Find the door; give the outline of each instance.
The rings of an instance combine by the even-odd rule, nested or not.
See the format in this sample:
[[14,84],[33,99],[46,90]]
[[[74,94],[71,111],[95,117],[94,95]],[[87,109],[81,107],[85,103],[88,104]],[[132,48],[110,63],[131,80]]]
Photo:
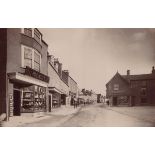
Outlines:
[[21,94],[19,90],[14,90],[13,96],[14,100],[14,108],[13,112],[14,116],[20,116],[21,114],[20,107],[21,109]]
[[117,104],[117,97],[113,97],[113,105],[116,106]]
[[49,112],[51,112],[52,102],[51,104],[52,100],[51,95],[49,95]]

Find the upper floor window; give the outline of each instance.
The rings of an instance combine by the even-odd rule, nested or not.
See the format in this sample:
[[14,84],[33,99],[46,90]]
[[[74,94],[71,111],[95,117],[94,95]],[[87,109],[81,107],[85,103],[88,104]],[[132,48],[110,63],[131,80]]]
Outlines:
[[28,66],[28,67],[32,68],[32,54],[33,52],[31,48],[24,47],[24,67]]
[[34,38],[36,41],[40,43],[41,41],[41,35],[37,29],[34,29]]
[[32,37],[32,28],[24,28],[24,34],[30,37]]
[[24,28],[20,30],[22,31],[21,32],[30,37],[34,38],[37,42],[41,44],[41,33],[35,28]]
[[119,84],[114,84],[114,89],[115,91],[119,90]]
[[32,48],[25,46],[22,45],[22,67],[26,67],[27,66],[37,71],[40,71],[41,63],[41,56],[39,52]]
[[34,51],[34,69],[38,71],[40,71],[40,64],[41,66],[40,62],[41,64],[41,59],[40,54],[36,51]]

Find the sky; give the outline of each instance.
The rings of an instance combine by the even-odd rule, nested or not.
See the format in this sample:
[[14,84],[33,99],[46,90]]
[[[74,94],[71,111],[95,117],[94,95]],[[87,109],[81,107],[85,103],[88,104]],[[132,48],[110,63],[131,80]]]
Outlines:
[[97,93],[101,93],[105,96],[105,91],[106,89],[105,84],[114,76],[117,71],[121,74],[125,75],[128,68],[130,70],[130,74],[144,74],[151,73],[152,66],[155,66],[155,29],[104,29],[94,29],[70,28],[66,29],[60,28],[45,28],[40,30],[43,35],[43,39],[49,46],[49,53],[59,60],[63,65],[63,70],[68,70],[71,77],[77,82],[80,89],[84,88],[95,91]]

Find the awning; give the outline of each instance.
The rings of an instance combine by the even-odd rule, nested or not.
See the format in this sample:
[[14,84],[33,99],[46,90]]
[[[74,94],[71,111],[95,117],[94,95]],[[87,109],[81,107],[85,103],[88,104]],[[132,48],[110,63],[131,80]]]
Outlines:
[[22,73],[15,72],[13,73],[8,73],[8,75],[9,79],[13,80],[13,81],[25,84],[32,84],[44,87],[47,87],[48,85],[49,84],[45,82],[34,78],[26,75],[20,74]]
[[60,94],[65,94],[58,89],[54,87],[49,87],[48,90],[49,88],[49,92],[56,92]]

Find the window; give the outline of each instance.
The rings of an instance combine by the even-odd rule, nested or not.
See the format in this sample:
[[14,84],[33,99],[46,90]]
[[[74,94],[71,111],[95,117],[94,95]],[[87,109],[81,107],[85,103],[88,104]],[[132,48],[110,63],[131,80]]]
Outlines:
[[32,28],[24,28],[24,34],[30,37],[32,37]]
[[119,84],[114,84],[114,89],[115,91],[119,90]]
[[41,43],[41,33],[39,32],[40,31],[35,28],[22,28],[21,31],[22,33],[28,36],[34,38],[40,45]]
[[40,53],[35,50],[32,48],[25,46],[22,45],[22,67],[26,67],[27,66],[39,72],[40,71],[41,63],[41,57]]
[[32,68],[32,51],[33,53],[32,49],[25,47],[24,48],[24,67],[28,66],[28,67]]
[[147,103],[147,98],[141,98],[141,103]]
[[40,61],[41,63],[40,59],[40,55],[36,50],[34,53],[34,68],[35,70],[40,71]]
[[41,39],[41,35],[37,29],[34,29],[34,39],[38,42],[40,43]]
[[146,88],[141,88],[141,92],[140,90],[141,95],[146,96]]

